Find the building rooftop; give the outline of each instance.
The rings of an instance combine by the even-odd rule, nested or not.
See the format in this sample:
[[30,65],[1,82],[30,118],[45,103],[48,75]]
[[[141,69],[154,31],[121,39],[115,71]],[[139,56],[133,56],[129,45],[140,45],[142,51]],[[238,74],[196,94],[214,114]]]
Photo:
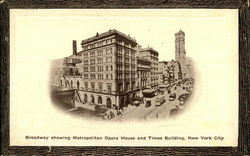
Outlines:
[[99,34],[98,33],[94,36],[84,40],[83,39],[81,45],[82,43],[82,45],[90,42],[95,41],[102,38],[112,35],[119,35],[127,39],[128,40],[132,41],[136,43],[136,40],[127,35],[126,35],[123,33],[117,30],[113,29],[112,30],[110,29],[109,31]]
[[180,29],[179,32],[175,33],[175,35],[178,35],[183,34],[185,37],[185,32]]
[[161,63],[168,64],[168,61],[160,61],[157,63]]
[[137,56],[137,60],[145,61],[149,62],[151,61],[143,57]]
[[150,47],[146,47],[148,48],[144,48],[140,49],[140,52],[149,51],[156,53],[158,56],[159,53],[157,51]]

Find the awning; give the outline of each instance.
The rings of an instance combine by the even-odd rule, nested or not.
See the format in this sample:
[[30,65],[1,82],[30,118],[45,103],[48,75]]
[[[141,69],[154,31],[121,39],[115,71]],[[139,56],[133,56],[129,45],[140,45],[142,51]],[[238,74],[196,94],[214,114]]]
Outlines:
[[145,89],[144,91],[143,89],[143,93],[153,93],[157,91],[158,90],[152,89]]

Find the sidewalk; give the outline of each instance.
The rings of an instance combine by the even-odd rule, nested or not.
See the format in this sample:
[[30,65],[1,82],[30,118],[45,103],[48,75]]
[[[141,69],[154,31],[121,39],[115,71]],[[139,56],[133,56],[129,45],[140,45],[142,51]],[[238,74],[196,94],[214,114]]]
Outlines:
[[97,105],[89,103],[84,103],[84,104],[77,101],[75,101],[75,107],[79,107],[90,110],[95,111],[95,106]]

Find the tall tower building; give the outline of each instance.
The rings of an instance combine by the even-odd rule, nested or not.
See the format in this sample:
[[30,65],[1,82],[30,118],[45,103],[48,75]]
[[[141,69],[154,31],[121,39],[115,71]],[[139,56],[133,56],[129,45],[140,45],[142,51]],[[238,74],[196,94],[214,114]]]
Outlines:
[[177,33],[175,33],[175,60],[181,62],[181,61],[186,59],[185,43],[185,33],[181,30]]
[[185,33],[181,30],[177,33],[175,33],[175,60],[179,62],[181,67],[181,72],[182,78],[185,78],[186,76],[186,59],[185,42]]

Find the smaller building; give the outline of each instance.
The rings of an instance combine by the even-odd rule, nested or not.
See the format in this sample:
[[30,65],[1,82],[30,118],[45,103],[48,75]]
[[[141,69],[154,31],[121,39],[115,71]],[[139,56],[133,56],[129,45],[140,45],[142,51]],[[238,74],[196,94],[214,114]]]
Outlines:
[[194,78],[194,77],[193,62],[191,58],[187,57],[186,60],[186,69],[187,73],[186,71],[186,77],[187,79]]
[[150,69],[151,69],[150,67],[151,63],[148,59],[141,57],[138,56],[137,59],[137,87],[138,89],[142,89],[148,87],[150,84]]
[[158,63],[159,57],[158,59],[159,53],[157,51],[152,48],[148,47],[149,48],[140,48],[139,50],[139,54],[138,54],[140,57],[148,59],[151,63],[150,68],[150,82],[149,82],[152,89],[157,89],[159,84],[159,78],[158,67]]
[[170,61],[163,61],[159,62],[159,84],[170,84],[175,82],[181,79],[182,79],[182,75],[180,63],[177,61],[172,60]]
[[77,55],[76,48],[76,41],[73,41],[73,54],[67,57],[61,59],[53,60],[51,66],[51,86],[54,86],[68,88],[77,88],[79,89],[82,76],[81,72],[82,73],[80,65],[81,64],[81,60],[79,55]]
[[168,70],[168,62],[166,61],[160,61],[158,65],[159,69],[159,84],[167,84],[168,82],[169,73]]

